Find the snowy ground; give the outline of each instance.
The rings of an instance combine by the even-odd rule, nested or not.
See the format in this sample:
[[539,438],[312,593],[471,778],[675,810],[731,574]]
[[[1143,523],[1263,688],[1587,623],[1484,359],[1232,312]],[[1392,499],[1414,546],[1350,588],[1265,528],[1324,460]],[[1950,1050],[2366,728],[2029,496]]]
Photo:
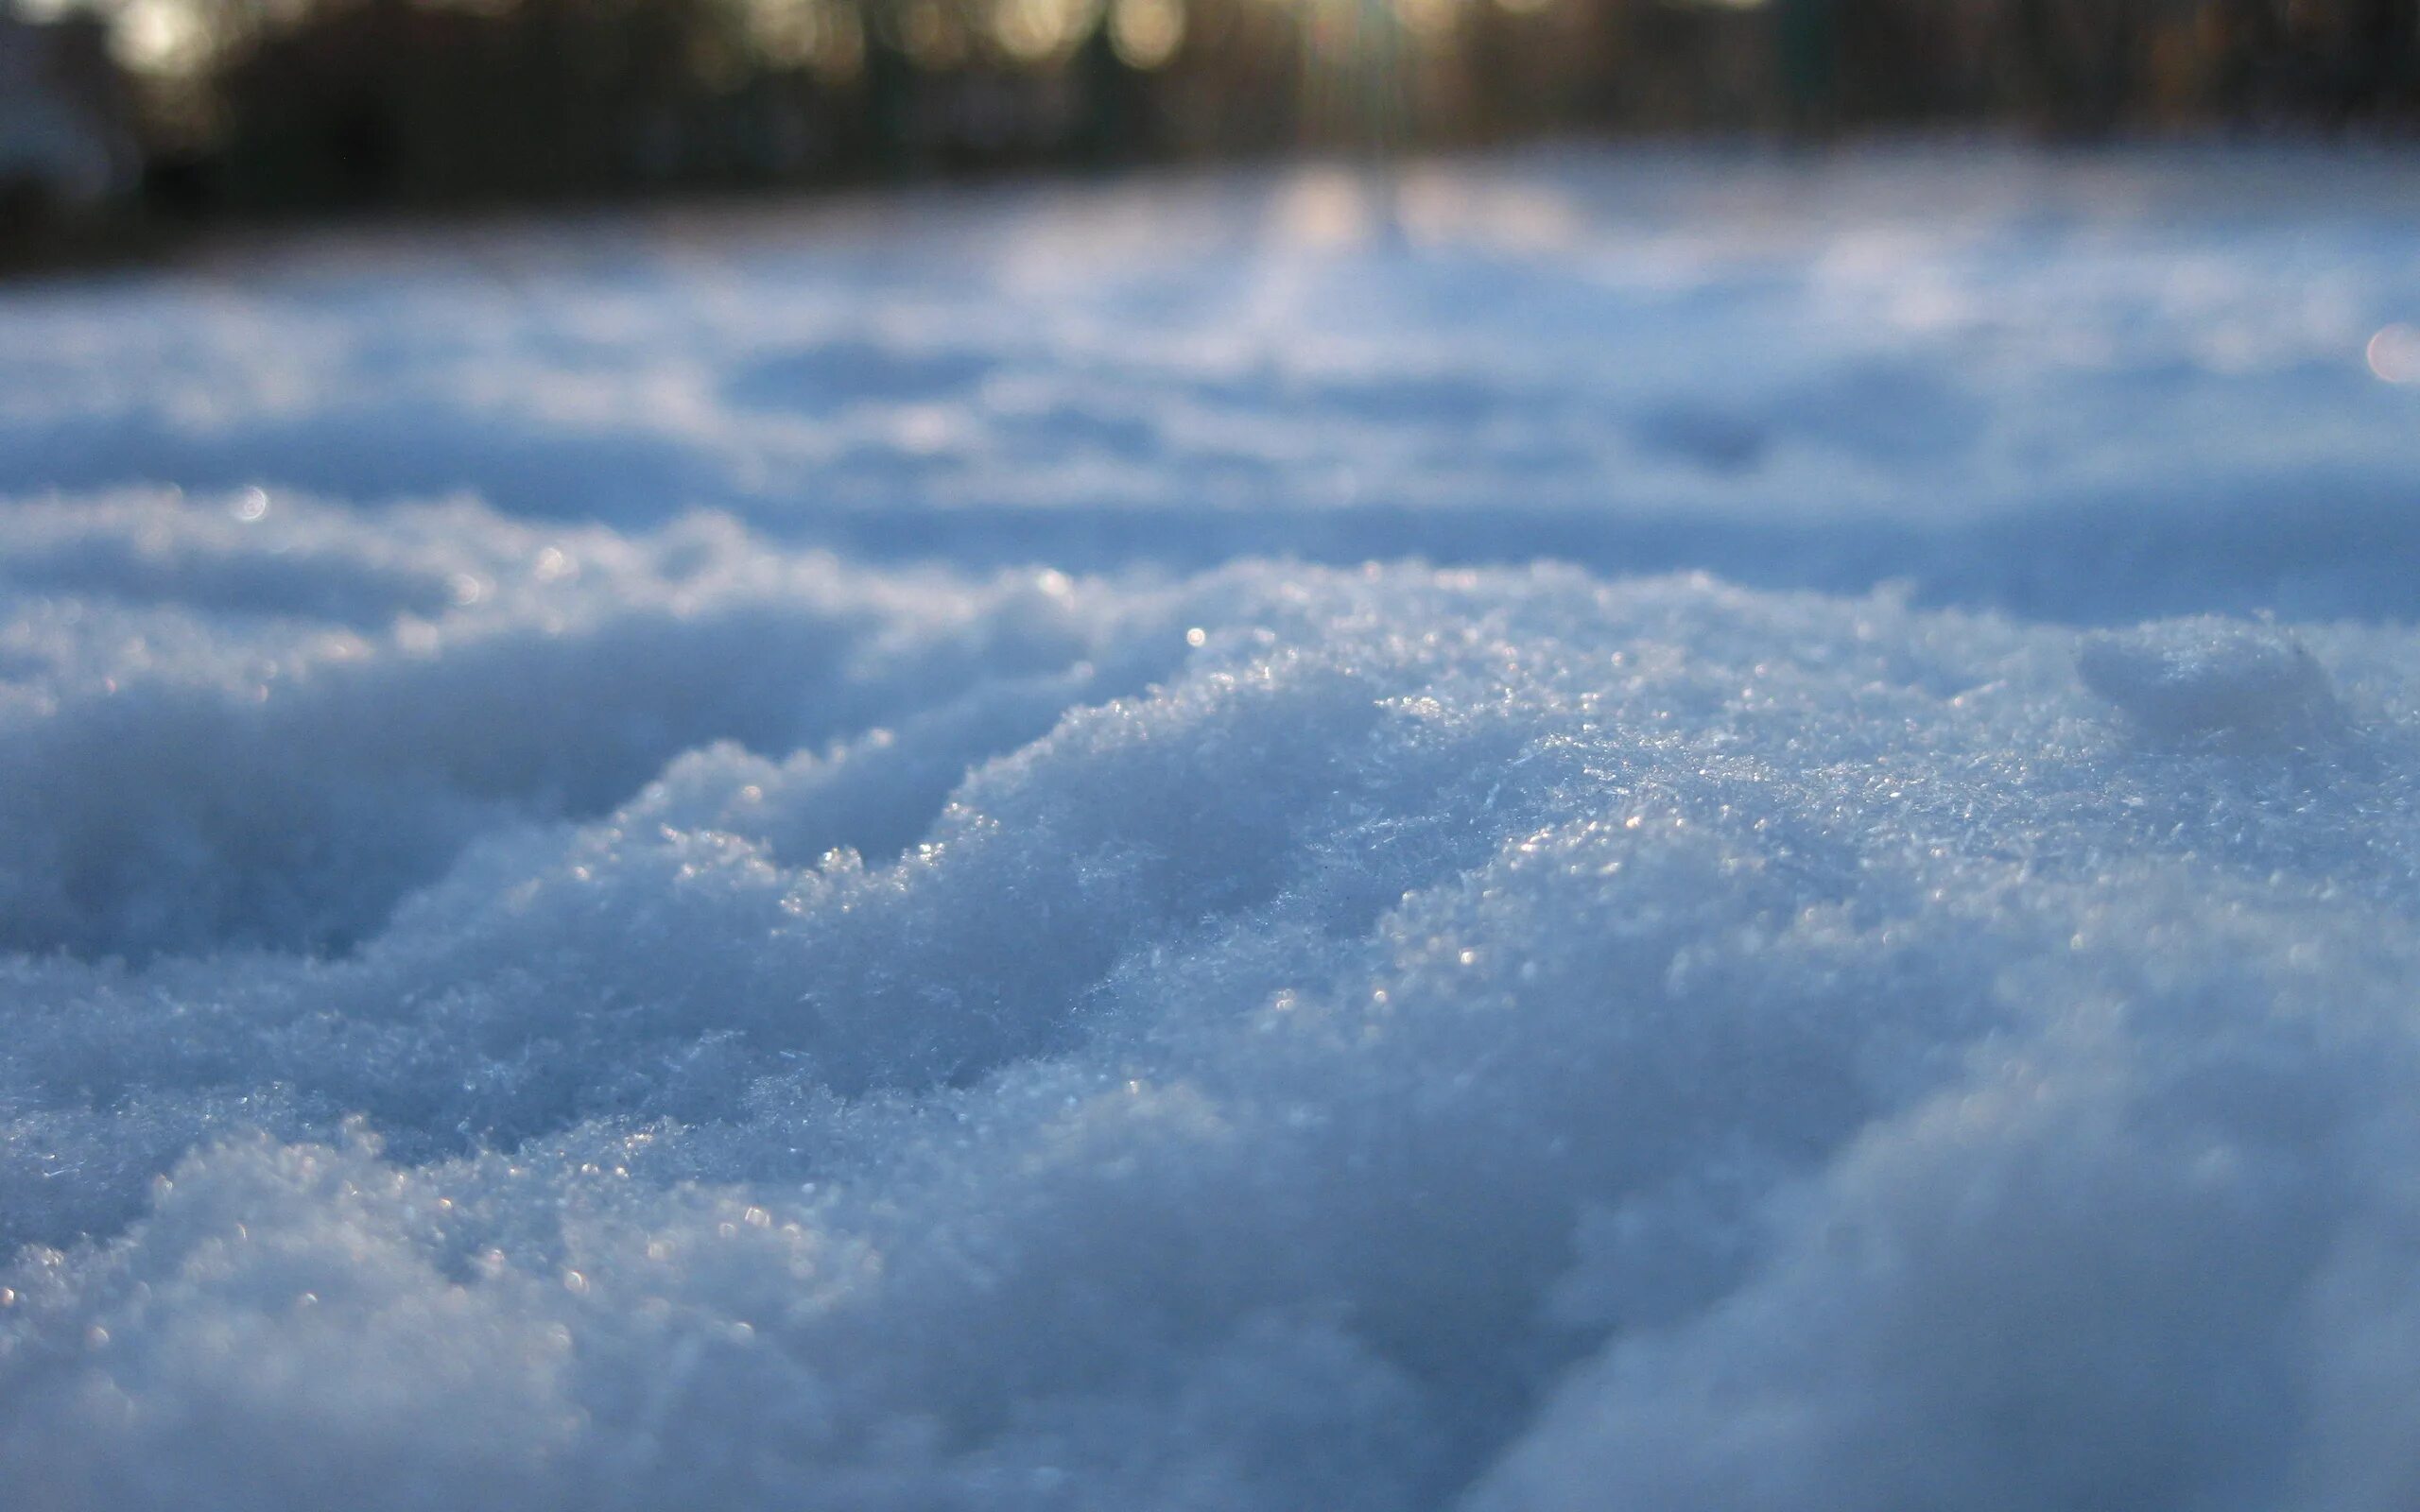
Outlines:
[[2037,158],[1990,148],[1817,159],[1536,156],[1426,169],[1392,198],[1337,172],[233,247],[187,269],[0,289],[0,1506],[55,1509],[1302,1508],[2404,1512],[2420,1501],[2420,163],[2290,152]]

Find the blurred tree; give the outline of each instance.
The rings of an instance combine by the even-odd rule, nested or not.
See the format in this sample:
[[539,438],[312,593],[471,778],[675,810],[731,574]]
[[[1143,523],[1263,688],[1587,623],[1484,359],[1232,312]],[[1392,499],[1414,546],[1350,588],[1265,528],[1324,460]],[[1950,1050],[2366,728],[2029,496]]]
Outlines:
[[786,183],[1305,149],[1379,153],[1546,131],[1777,130],[1814,137],[1888,123],[2008,123],[2070,137],[2130,129],[2409,129],[2420,117],[2420,5],[2411,0],[0,0],[93,15],[144,107],[153,185],[162,198],[258,212]]

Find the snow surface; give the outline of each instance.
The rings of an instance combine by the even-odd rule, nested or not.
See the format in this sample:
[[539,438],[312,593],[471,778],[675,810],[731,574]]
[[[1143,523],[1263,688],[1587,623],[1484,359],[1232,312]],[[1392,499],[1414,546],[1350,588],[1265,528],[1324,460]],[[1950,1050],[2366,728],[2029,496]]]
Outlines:
[[1539,155],[1424,169],[1393,199],[1335,172],[279,242],[185,269],[0,289],[0,1507],[48,1509],[916,1508],[2377,1509],[2420,1503],[2420,393],[2373,335],[2420,319],[2420,167],[2348,155],[1921,151],[1840,159]]

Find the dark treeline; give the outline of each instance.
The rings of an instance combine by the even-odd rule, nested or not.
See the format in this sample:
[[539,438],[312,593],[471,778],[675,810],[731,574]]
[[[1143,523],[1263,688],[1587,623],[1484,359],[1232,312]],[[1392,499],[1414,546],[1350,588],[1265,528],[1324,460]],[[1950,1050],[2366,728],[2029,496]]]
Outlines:
[[497,201],[683,188],[880,180],[925,175],[1310,150],[1389,151],[1559,133],[1751,131],[1817,135],[1924,124],[1985,124],[2073,137],[2131,130],[2406,129],[2420,120],[2420,7],[2411,0],[184,0],[174,26],[90,0],[78,24],[125,65],[109,103],[143,167],[120,200],[163,216]]

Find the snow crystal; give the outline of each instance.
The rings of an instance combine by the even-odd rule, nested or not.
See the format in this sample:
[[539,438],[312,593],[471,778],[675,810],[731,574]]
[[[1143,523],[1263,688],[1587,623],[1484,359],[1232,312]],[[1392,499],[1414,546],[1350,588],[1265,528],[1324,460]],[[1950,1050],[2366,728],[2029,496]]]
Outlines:
[[[990,260],[902,274],[835,231],[807,253],[736,239],[727,281],[673,256],[580,262],[579,238],[541,248],[526,302],[400,252],[337,245],[281,279],[95,281],[0,295],[0,470],[24,495],[0,507],[0,1502],[31,1509],[1274,1508],[2406,1508],[2420,1490],[2419,649],[2391,515],[2412,395],[2368,376],[2360,348],[2406,269],[2393,211],[2345,215],[2313,252],[2290,162],[2215,242],[2204,163],[2037,164],[2060,221],[1871,176],[1827,211],[1668,160],[1632,182],[1716,243],[1598,222],[1588,171],[1526,167],[1563,216],[1461,169],[1407,187],[1408,241],[1298,245],[1275,192],[1267,241],[1226,258],[1146,255],[1260,193],[1236,183],[911,206],[998,233]],[[2367,481],[2317,526],[2254,489],[2254,453],[2295,474],[2333,458]],[[2244,488],[2180,533],[2178,468]],[[2154,232],[2100,203],[2107,178],[2183,208]],[[2335,431],[2207,425],[2278,404],[2339,416]],[[811,460],[796,497],[725,486]],[[392,416],[438,405],[410,469]],[[2400,170],[2342,163],[2336,206]],[[1676,367],[1651,354],[1672,330],[1711,342]],[[388,498],[465,482],[495,501]]]

